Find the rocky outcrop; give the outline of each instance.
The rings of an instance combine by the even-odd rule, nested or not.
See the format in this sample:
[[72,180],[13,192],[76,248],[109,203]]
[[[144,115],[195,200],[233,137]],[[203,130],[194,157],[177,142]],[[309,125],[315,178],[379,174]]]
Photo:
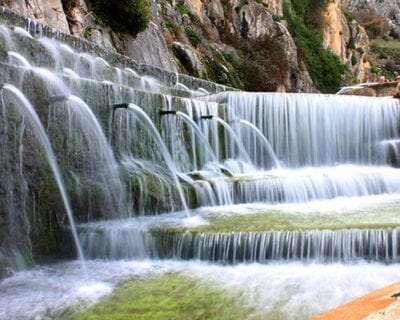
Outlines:
[[396,44],[400,38],[400,0],[389,0],[385,1],[377,0],[341,0],[339,2],[348,16],[356,20],[360,25],[364,26],[369,38],[371,46],[368,57],[372,64],[371,68],[375,74],[366,74],[365,79],[372,81],[376,81],[382,75],[394,80],[400,73],[400,58],[399,49]]
[[[115,50],[134,59],[140,64],[152,65],[174,72],[180,71],[226,84],[240,87],[244,85],[239,78],[237,68],[242,58],[237,49],[246,41],[256,41],[266,36],[274,38],[282,44],[283,57],[287,63],[287,70],[281,71],[285,73],[271,88],[275,90],[288,91],[313,91],[313,85],[303,62],[298,55],[296,46],[284,23],[280,21],[283,15],[282,0],[245,1],[235,0],[228,2],[217,0],[204,1],[200,0],[171,1],[157,0],[152,2],[152,21],[146,30],[135,37],[128,34],[117,33],[98,21],[95,16],[89,9],[85,0],[54,0],[48,1],[0,0],[1,4],[9,7],[21,14],[32,19],[76,36],[85,38],[109,49]],[[231,60],[232,56],[236,63]]]
[[169,71],[178,72],[177,66],[167,48],[160,23],[156,1],[152,2],[153,17],[152,21],[147,29],[136,37],[126,34],[122,34],[116,33],[108,27],[98,22],[92,12],[90,12],[85,0],[0,0],[0,5],[8,7],[20,14],[26,17],[54,28],[66,33],[85,38],[109,49],[114,50],[135,60],[140,64],[147,64],[159,67]]
[[[272,40],[271,45],[279,46],[280,55],[273,56],[274,47],[257,54],[260,60],[265,54],[265,60],[272,66],[259,81],[272,82],[259,87],[263,90],[286,91],[315,91],[310,77],[304,63],[298,54],[296,45],[282,18],[283,14],[282,1],[277,0],[251,1],[232,0],[228,2],[219,0],[202,1],[198,0],[169,1],[159,0],[161,8],[161,16],[164,22],[166,39],[179,64],[187,71],[195,75],[202,75],[214,81],[240,87],[246,87],[239,70],[246,62],[244,45],[255,48],[266,37]],[[286,67],[282,69],[282,60]],[[182,49],[184,45],[185,53]],[[280,77],[275,77],[278,73]]]
[[8,7],[14,10],[22,15],[38,22],[46,24],[53,28],[55,28],[67,33],[71,32],[70,31],[66,15],[64,11],[62,1],[60,0],[0,0],[0,5]]
[[194,75],[199,77],[203,77],[206,75],[206,71],[203,65],[199,59],[195,51],[193,50],[192,50],[191,46],[183,44],[178,42],[174,42],[172,47],[174,51],[176,56],[185,66],[190,73]]
[[325,45],[330,48],[353,73],[359,82],[364,82],[370,69],[370,65],[366,58],[369,52],[369,39],[367,34],[364,29],[354,20],[349,21],[345,14],[345,8],[340,0],[329,3],[324,13],[324,37]]
[[393,35],[397,34],[400,38],[400,0],[384,0],[386,1],[378,0],[341,0],[342,5],[348,10],[352,12],[362,9],[368,8],[372,8],[375,12],[386,20],[388,24],[390,30]]
[[[286,63],[284,70],[279,62],[274,67],[280,70],[270,73],[279,75],[268,88],[272,90],[291,91],[315,91],[314,87],[304,62],[287,27],[285,19],[282,0],[229,0],[152,0],[152,20],[147,29],[136,36],[114,32],[107,26],[100,23],[89,9],[87,0],[0,0],[0,4],[11,8],[24,16],[77,36],[86,38],[102,46],[133,58],[140,64],[148,64],[174,72],[182,72],[208,79],[231,86],[242,87],[246,86],[237,68],[245,62],[243,48],[248,42],[251,47],[265,37],[274,38],[281,47],[281,57]],[[350,14],[367,6],[372,8],[388,22],[392,36],[400,35],[400,0],[381,1],[377,0],[330,0],[322,13],[324,22],[322,28],[325,46],[331,49],[352,72],[359,83],[371,79],[369,56],[370,52],[370,44],[367,32]],[[265,60],[274,65],[272,53],[265,51]]]
[[89,11],[87,6],[84,0],[76,0],[72,6],[66,6],[67,14],[69,18],[72,34],[80,37],[84,37],[98,44],[107,48],[116,50],[118,52],[136,60],[140,64],[147,64],[162,68],[168,71],[178,72],[177,66],[169,52],[166,45],[161,26],[161,22],[158,13],[157,3],[152,1],[152,13],[153,18],[148,27],[145,31],[140,33],[135,37],[128,34],[122,34],[115,32],[103,24],[98,23],[93,13]]

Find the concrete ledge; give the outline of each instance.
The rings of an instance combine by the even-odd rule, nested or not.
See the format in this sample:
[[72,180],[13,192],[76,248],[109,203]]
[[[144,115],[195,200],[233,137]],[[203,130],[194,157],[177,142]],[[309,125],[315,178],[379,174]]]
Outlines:
[[396,88],[399,83],[398,81],[391,81],[393,82],[377,83],[366,83],[354,86],[355,87],[348,87],[346,91],[339,94],[348,95],[366,96],[379,97],[394,96],[397,92]]
[[400,319],[400,282],[394,284],[372,292],[351,302],[329,311],[319,316],[313,318],[313,320],[396,320]]

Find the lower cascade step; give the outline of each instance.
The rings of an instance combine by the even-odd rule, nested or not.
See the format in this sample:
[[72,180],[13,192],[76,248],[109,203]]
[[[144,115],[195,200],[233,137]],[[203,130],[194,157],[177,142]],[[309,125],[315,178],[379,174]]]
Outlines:
[[400,253],[400,228],[388,229],[365,229],[298,231],[281,231],[234,233],[207,233],[177,232],[169,230],[146,231],[134,232],[129,228],[114,229],[116,228],[87,229],[83,228],[80,232],[80,238],[87,257],[105,259],[152,258],[196,259],[210,261],[228,263],[256,262],[265,263],[273,260],[317,262],[349,262],[360,259],[390,263],[399,261]]

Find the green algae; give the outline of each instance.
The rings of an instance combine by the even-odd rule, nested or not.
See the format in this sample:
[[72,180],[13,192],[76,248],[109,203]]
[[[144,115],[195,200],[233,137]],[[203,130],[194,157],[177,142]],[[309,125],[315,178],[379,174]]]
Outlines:
[[119,288],[107,299],[97,304],[81,314],[76,316],[74,320],[97,320],[101,319],[114,320],[119,319],[134,320],[138,319],[145,320],[154,320],[158,319],[169,320],[176,319],[198,320],[202,319],[215,320],[236,320],[248,318],[249,314],[254,310],[247,308],[241,307],[236,303],[234,299],[222,291],[211,287],[205,283],[176,273],[165,274],[143,279],[129,281]]
[[318,213],[284,212],[275,210],[263,211],[251,214],[240,214],[210,215],[207,219],[208,224],[189,228],[176,228],[172,231],[179,232],[190,231],[194,233],[211,233],[234,232],[256,232],[279,231],[314,230],[324,230],[386,228],[394,228],[400,226],[400,207],[397,206],[393,207],[386,207],[378,209],[370,209],[363,211],[357,211],[346,213]]

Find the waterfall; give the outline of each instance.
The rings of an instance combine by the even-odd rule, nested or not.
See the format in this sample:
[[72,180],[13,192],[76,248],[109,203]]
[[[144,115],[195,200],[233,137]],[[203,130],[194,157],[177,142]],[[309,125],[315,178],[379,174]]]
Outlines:
[[[295,168],[305,166],[330,166],[339,163],[354,163],[368,165],[387,165],[387,155],[381,152],[379,145],[381,141],[399,138],[399,129],[400,107],[398,101],[388,98],[377,98],[350,96],[310,94],[244,93],[224,93],[207,99],[211,101],[224,99],[227,103],[225,118],[229,121],[240,118],[253,124],[259,129],[270,143],[277,156],[286,166]],[[250,153],[256,152],[254,138],[249,132],[241,132],[243,144],[251,148]]]
[[173,177],[174,182],[175,182],[184,211],[190,216],[188,208],[182,187],[177,175],[177,170],[175,165],[162,139],[153,123],[150,118],[145,114],[141,108],[133,104],[129,104],[128,109],[133,111],[137,115],[139,119],[139,123],[145,127],[150,133],[156,142],[165,161]]
[[[234,122],[234,124],[238,123],[241,125],[245,126],[250,129],[259,137],[262,142],[263,145],[272,161],[273,166],[276,168],[280,168],[279,160],[276,156],[270,144],[263,134],[256,126],[249,122],[245,120],[239,119],[239,120]],[[253,154],[253,158],[254,158],[253,162],[255,162],[257,158],[260,158],[259,162],[263,163],[267,162],[264,160],[264,156],[262,153],[259,157],[255,151]]]
[[70,227],[77,251],[79,259],[82,261],[83,268],[85,269],[83,251],[81,247],[75,225],[75,221],[60,171],[48,137],[42,125],[38,116],[33,107],[21,92],[13,86],[5,84],[2,89],[2,101],[9,101],[4,98],[5,93],[9,93],[14,101],[12,99],[9,105],[16,107],[20,113],[30,124],[34,133],[39,141],[47,158],[47,160],[51,168],[59,189],[69,222]]
[[[39,34],[53,34],[47,29],[39,30],[37,25],[29,25],[29,32],[0,27],[0,83],[8,83],[2,91],[17,93],[26,109],[36,114],[35,123],[41,123],[40,138],[57,179],[80,256],[79,241],[73,227],[76,219],[83,252],[90,258],[118,259],[147,258],[197,259],[232,263],[280,260],[320,261],[329,262],[362,259],[394,262],[398,260],[397,237],[398,229],[353,229],[349,230],[281,231],[217,233],[186,232],[184,223],[204,219],[212,223],[220,206],[232,205],[238,208],[250,204],[270,206],[330,199],[359,197],[359,201],[375,195],[400,195],[400,103],[395,99],[342,96],[338,95],[226,92],[228,88],[202,80],[160,70],[150,66],[138,65],[130,59],[84,43],[35,37]],[[65,225],[64,216],[51,213],[65,210],[59,203],[50,200],[46,167],[30,141],[34,136],[28,116],[15,115],[4,107],[7,99],[2,98],[0,135],[7,141],[0,141],[0,169],[5,178],[0,183],[0,209],[8,214],[5,218],[8,230],[18,226],[16,234],[7,233],[7,241],[0,237],[0,258],[7,256],[17,265],[21,257],[45,251],[34,241],[46,234],[55,244],[54,251],[64,244],[66,237],[60,227]],[[17,238],[21,238],[27,252],[18,252],[10,243],[18,243]],[[140,223],[147,218],[161,222],[155,229]],[[179,220],[178,226],[164,222],[165,216]],[[197,207],[209,213],[197,216]],[[42,204],[52,204],[51,210]],[[177,116],[164,116],[163,112]]]
[[87,225],[81,231],[81,240],[85,248],[85,254],[91,258],[114,259],[125,259],[145,256],[143,252],[154,258],[195,259],[218,262],[231,263],[281,261],[325,262],[349,262],[361,259],[372,261],[383,261],[387,263],[399,262],[400,252],[398,245],[400,238],[400,229],[360,229],[338,230],[284,231],[229,233],[179,233],[164,231],[146,232],[146,229],[140,228],[138,232],[132,232],[139,226],[132,226],[132,222],[125,225],[120,224],[116,227]]

